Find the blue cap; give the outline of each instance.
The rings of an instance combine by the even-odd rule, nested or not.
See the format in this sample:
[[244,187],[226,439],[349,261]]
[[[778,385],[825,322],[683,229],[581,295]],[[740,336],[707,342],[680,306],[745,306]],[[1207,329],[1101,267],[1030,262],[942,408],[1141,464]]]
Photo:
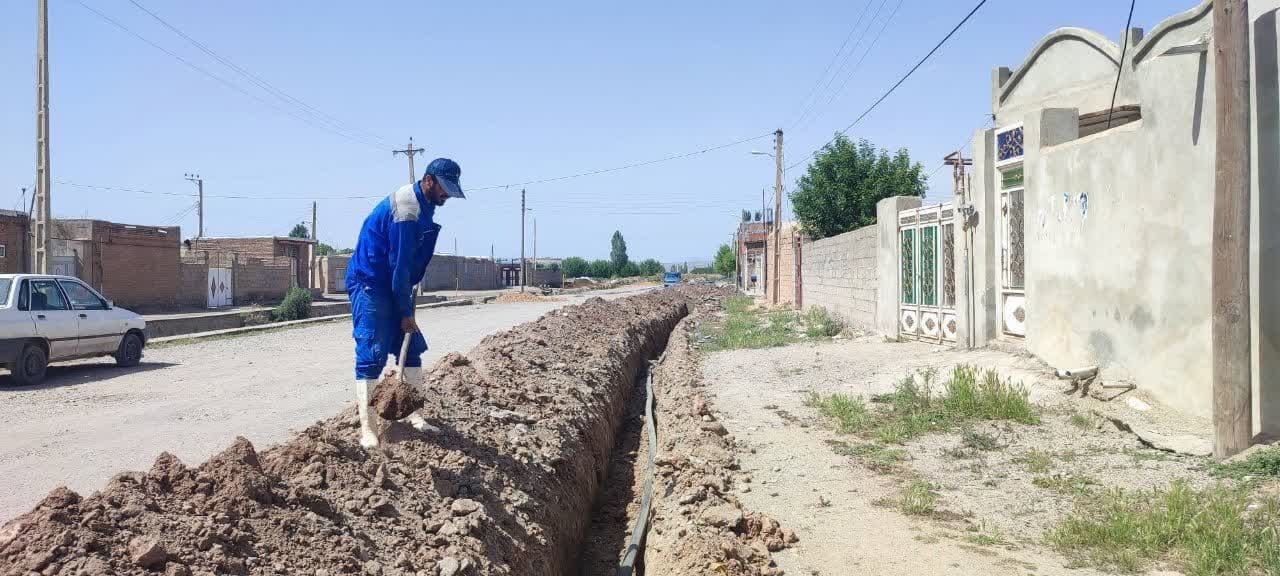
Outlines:
[[451,159],[443,158],[437,158],[430,163],[425,171],[425,175],[432,175],[446,190],[451,198],[466,198],[460,186],[460,168],[458,164]]

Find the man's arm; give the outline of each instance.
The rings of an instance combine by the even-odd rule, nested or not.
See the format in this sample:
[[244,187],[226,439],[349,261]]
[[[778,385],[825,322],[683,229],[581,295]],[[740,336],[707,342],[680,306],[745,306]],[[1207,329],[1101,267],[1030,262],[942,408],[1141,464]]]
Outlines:
[[392,294],[401,322],[401,331],[406,332],[417,332],[418,328],[414,319],[413,282],[414,251],[416,246],[417,224],[415,220],[393,222],[389,235],[389,260],[392,266]]

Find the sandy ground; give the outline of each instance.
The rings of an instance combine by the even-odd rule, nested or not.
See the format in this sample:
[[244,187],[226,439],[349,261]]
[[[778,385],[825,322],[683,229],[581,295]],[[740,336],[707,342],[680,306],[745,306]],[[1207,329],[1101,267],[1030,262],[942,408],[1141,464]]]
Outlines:
[[[99,487],[117,471],[147,469],[161,451],[168,450],[186,462],[200,462],[223,450],[240,434],[261,447],[283,441],[294,431],[334,414],[352,402],[352,346],[349,321],[342,320],[277,332],[260,333],[148,350],[139,368],[117,370],[109,358],[52,368],[47,383],[35,388],[12,387],[7,376],[0,376],[0,425],[5,431],[5,441],[0,446],[0,522],[26,510],[59,484],[87,493]],[[603,293],[565,297],[561,302],[501,304],[418,310],[418,319],[431,347],[423,359],[427,366],[448,352],[469,350],[486,335],[534,319],[548,311]],[[635,293],[637,289],[612,290],[608,296]]]
[[[776,518],[801,536],[798,546],[774,556],[788,574],[1094,574],[1092,570],[1064,568],[1069,562],[1041,545],[1043,528],[1071,507],[1068,501],[1030,485],[1030,475],[1018,458],[1029,445],[1058,455],[1074,449],[1081,458],[1055,458],[1053,474],[1099,466],[1091,472],[1103,481],[1140,478],[1144,485],[1160,484],[1201,467],[1203,460],[1192,457],[1138,459],[1131,455],[1143,449],[1136,439],[1108,424],[1083,430],[1068,423],[1071,412],[1096,410],[1181,433],[1196,433],[1204,423],[1155,408],[1142,415],[1124,406],[1123,400],[1106,403],[1062,395],[1063,383],[1047,376],[1042,365],[1028,357],[995,350],[958,351],[916,342],[900,343],[868,338],[769,349],[720,352],[704,356],[703,369],[716,412],[737,440],[743,470],[753,475],[753,484],[740,496],[745,505]],[[909,474],[882,474],[832,450],[831,440],[859,444],[858,438],[834,434],[803,401],[807,391],[864,395],[887,392],[906,375],[931,366],[945,372],[959,362],[994,368],[1029,387],[1033,401],[1045,406],[1045,425],[1017,430],[989,430],[1010,445],[1004,451],[987,453],[973,461],[943,458],[941,452],[959,443],[957,435],[933,435],[907,444]],[[911,518],[876,502],[896,495],[912,473],[939,486],[939,506],[950,518]],[[981,546],[966,541],[975,529],[1000,534],[1004,544]]]

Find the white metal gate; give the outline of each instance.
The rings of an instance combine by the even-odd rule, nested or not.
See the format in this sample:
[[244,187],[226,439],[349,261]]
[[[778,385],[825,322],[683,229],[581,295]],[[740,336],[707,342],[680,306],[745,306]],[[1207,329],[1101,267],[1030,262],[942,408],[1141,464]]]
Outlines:
[[996,131],[997,147],[996,174],[1000,187],[1001,213],[1000,237],[1001,243],[1001,292],[999,306],[1002,333],[1015,336],[1025,336],[1027,315],[1025,281],[1025,197],[1023,155],[1023,124],[1015,124]]
[[900,288],[899,332],[904,336],[939,342],[954,341],[958,330],[958,322],[955,311],[955,211],[951,202],[900,211],[898,217]]
[[230,268],[226,268],[208,267],[208,280],[207,303],[208,308],[216,308],[220,307],[231,306],[233,302],[231,276],[232,272]]

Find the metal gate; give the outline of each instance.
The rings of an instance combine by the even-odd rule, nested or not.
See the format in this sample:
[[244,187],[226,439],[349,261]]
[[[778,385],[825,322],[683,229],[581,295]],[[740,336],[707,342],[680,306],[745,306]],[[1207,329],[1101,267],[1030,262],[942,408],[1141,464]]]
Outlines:
[[1025,337],[1027,315],[1025,281],[1025,197],[1023,157],[1024,153],[1022,124],[1015,124],[996,131],[997,147],[996,174],[1000,189],[1001,211],[1000,237],[1001,243],[1001,292],[999,306],[1002,333],[1009,335]]
[[955,211],[951,202],[900,211],[898,216],[900,291],[899,331],[902,336],[937,342],[955,341],[958,330],[958,322],[955,311]]
[[208,267],[208,281],[207,304],[208,308],[215,308],[229,306],[233,304],[231,278],[232,272],[230,268],[226,268]]

